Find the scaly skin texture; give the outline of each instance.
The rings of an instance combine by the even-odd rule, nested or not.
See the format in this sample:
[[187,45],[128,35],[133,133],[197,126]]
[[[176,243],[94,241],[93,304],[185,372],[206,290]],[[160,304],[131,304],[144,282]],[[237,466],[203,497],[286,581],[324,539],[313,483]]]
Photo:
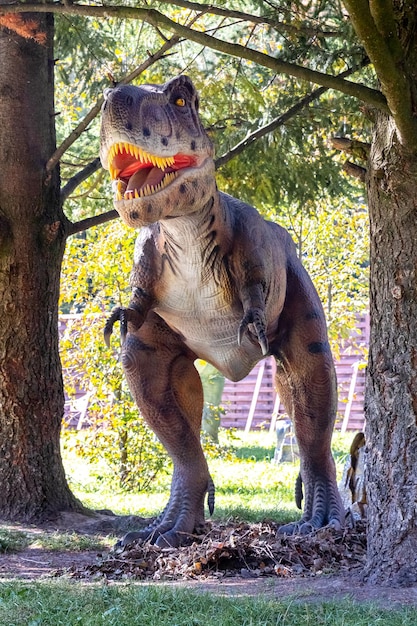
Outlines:
[[132,298],[128,308],[116,308],[106,325],[105,334],[108,341],[115,321],[121,321],[123,338],[122,362],[130,388],[142,414],[172,457],[174,469],[169,503],[153,525],[142,531],[130,533],[121,541],[124,545],[139,537],[149,538],[159,545],[180,545],[182,538],[204,522],[204,498],[208,491],[210,510],[214,503],[214,488],[199,440],[203,405],[202,384],[193,363],[197,357],[210,362],[231,380],[241,380],[265,355],[273,355],[277,363],[276,384],[287,411],[294,421],[302,461],[296,499],[301,502],[301,479],[306,494],[302,520],[281,528],[283,533],[307,532],[327,524],[340,528],[345,517],[338,492],[330,444],[336,409],[336,380],[322,305],[309,277],[297,257],[295,247],[288,233],[276,224],[265,221],[254,208],[217,190],[214,175],[213,149],[198,117],[198,96],[188,76],[180,76],[162,85],[123,86],[107,91],[102,115],[101,160],[115,181],[115,207],[126,224],[141,229],[136,244],[131,278]]

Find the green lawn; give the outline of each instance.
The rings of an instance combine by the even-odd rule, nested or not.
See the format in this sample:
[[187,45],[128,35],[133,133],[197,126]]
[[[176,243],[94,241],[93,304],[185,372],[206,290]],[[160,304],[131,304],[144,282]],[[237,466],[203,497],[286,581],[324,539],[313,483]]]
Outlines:
[[263,598],[227,597],[157,584],[101,585],[49,581],[40,583],[0,583],[0,623],[4,626],[167,626],[315,626],[416,626],[417,612],[411,609],[383,610],[371,605],[359,605],[348,600],[316,604],[290,600],[282,601]]
[[[298,471],[298,463],[283,463],[277,466],[272,462],[275,446],[274,436],[267,432],[259,433],[250,433],[247,437],[242,433],[235,433],[231,436],[223,432],[220,441],[222,448],[230,447],[234,453],[209,459],[209,467],[216,486],[216,504],[213,519],[224,521],[233,516],[248,521],[273,520],[281,523],[285,523],[299,516],[300,512],[296,508],[293,495],[295,482]],[[107,483],[106,478],[107,469],[104,463],[93,468],[83,459],[77,456],[67,447],[64,451],[64,459],[70,484],[77,496],[89,507],[95,509],[107,508],[118,514],[136,514],[146,517],[156,515],[167,502],[171,477],[170,473],[161,473],[153,484],[152,491],[143,493],[123,493]],[[339,475],[341,475],[352,435],[343,436],[336,434],[334,440],[334,453],[337,461]]]

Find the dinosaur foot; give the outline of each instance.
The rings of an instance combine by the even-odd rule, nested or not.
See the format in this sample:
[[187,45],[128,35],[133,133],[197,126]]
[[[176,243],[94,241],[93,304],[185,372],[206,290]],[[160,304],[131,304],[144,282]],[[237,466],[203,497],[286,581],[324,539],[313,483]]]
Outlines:
[[191,534],[199,533],[205,527],[204,514],[204,501],[205,493],[208,493],[208,506],[211,515],[214,509],[214,484],[210,476],[206,489],[200,498],[196,499],[189,490],[183,489],[179,484],[171,490],[171,497],[165,509],[152,523],[145,528],[138,531],[132,531],[128,533],[117,543],[115,547],[123,547],[139,540],[147,541],[160,547],[177,547],[184,543]]
[[319,524],[317,525],[314,519],[309,520],[305,521],[303,518],[297,522],[286,524],[282,526],[278,529],[278,534],[289,535],[307,535],[321,528],[329,528],[333,530],[337,531],[341,530],[343,526],[338,519],[332,519],[329,523]]
[[[278,531],[279,534],[292,535],[298,534],[305,535],[324,527],[333,529],[337,531],[342,529],[344,525],[345,514],[336,483],[334,480],[321,477],[317,477],[311,479],[306,482],[306,501],[304,513],[302,517],[299,521],[287,524],[280,527]],[[301,505],[302,495],[300,499],[301,483],[297,478],[296,495],[297,504]]]

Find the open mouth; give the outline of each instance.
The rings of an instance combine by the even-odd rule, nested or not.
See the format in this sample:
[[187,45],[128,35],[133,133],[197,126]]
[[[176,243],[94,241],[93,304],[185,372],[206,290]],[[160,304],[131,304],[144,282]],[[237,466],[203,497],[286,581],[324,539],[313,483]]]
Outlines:
[[109,151],[108,160],[108,167],[111,178],[115,183],[116,200],[139,198],[151,195],[163,189],[175,180],[179,175],[180,170],[197,166],[198,162],[196,157],[179,153],[174,156],[161,157],[148,153],[137,146],[123,142],[112,145]]

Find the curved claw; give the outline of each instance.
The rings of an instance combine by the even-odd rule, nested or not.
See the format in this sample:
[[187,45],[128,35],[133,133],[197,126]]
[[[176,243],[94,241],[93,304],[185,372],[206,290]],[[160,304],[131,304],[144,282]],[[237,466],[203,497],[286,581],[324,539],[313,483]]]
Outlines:
[[112,312],[110,316],[107,320],[105,324],[104,331],[104,339],[107,347],[110,347],[110,338],[112,334],[114,325],[116,321],[120,321],[121,325],[121,329],[122,341],[127,331],[127,322],[125,314],[125,309],[122,307],[116,307]]
[[252,324],[256,333],[258,341],[262,351],[263,356],[267,355],[269,351],[269,346],[266,334],[266,322],[264,312],[259,309],[249,309],[244,316],[239,326],[238,333],[238,345],[241,346],[244,334],[248,331],[249,324]]
[[141,327],[142,319],[139,312],[132,308],[120,307],[116,307],[106,322],[104,329],[104,339],[107,347],[110,347],[110,339],[115,322],[120,321],[121,342],[124,343],[128,330],[128,322],[132,323],[137,328]]

